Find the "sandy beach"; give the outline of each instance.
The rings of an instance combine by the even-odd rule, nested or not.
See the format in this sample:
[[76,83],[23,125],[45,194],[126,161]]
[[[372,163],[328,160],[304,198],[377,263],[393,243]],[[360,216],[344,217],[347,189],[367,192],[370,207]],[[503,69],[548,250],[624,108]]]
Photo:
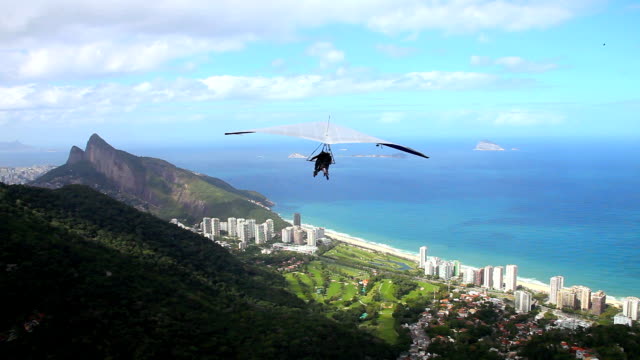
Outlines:
[[[360,238],[355,237],[342,233],[330,230],[324,230],[327,236],[339,241],[355,246],[371,250],[389,254],[409,260],[417,263],[419,260],[418,254],[414,254],[391,247],[387,245],[370,242]],[[527,279],[519,278],[516,284],[533,291],[547,293],[549,292],[549,286],[538,282],[528,281]],[[621,301],[607,297],[606,304],[622,307],[622,302]],[[313,225],[303,224],[303,228],[310,228],[314,227]],[[463,266],[463,268],[472,268],[468,266]]]

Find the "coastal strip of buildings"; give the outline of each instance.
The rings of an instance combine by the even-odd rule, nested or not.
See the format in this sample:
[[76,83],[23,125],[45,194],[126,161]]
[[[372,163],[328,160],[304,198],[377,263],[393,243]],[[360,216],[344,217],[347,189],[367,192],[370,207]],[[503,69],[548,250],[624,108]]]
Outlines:
[[[294,214],[294,225],[286,228],[282,229],[280,233],[276,233],[274,227],[274,221],[268,218],[264,223],[258,224],[255,219],[249,219],[229,217],[225,222],[218,218],[204,217],[198,228],[191,228],[192,231],[199,233],[205,237],[223,246],[230,247],[229,243],[225,241],[219,241],[223,236],[234,239],[239,240],[238,249],[245,249],[251,243],[258,245],[270,243],[279,238],[282,241],[273,243],[271,249],[264,249],[263,252],[268,252],[272,250],[285,250],[311,254],[315,253],[319,241],[325,239],[325,229],[321,227],[316,227],[302,226],[300,213]],[[184,228],[190,229],[176,219],[172,219],[170,222]]]

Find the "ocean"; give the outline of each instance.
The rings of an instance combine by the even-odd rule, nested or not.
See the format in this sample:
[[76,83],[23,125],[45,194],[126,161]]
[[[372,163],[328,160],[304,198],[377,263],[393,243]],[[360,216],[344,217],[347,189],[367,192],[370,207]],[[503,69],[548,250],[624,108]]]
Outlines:
[[[244,140],[232,145],[174,149],[162,148],[126,149],[134,154],[161,158],[187,169],[221,178],[238,188],[256,190],[276,203],[274,210],[287,219],[295,212],[301,213],[303,222],[323,227],[417,254],[419,246],[428,245],[430,255],[452,260],[457,259],[466,265],[477,267],[516,264],[519,268],[519,276],[548,283],[550,276],[564,275],[566,285],[584,285],[614,297],[640,296],[640,143],[637,139],[518,139],[496,141],[508,151],[473,151],[476,140],[465,139],[409,141],[408,145],[430,155],[430,159],[408,156],[404,158],[363,158],[350,155],[397,154],[393,149],[381,149],[368,145],[333,145],[336,164],[331,167],[331,180],[312,176],[313,164],[302,159],[288,159],[287,155],[297,152],[307,155],[316,147],[312,142],[285,139],[277,144],[256,143]],[[0,155],[0,166],[5,166]]]

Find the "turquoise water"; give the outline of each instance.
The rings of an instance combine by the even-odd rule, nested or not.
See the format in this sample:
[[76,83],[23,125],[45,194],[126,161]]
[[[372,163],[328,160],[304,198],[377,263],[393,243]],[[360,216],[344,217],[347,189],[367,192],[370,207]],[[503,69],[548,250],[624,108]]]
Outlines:
[[429,254],[475,266],[517,264],[520,276],[548,282],[550,276],[563,275],[568,285],[582,284],[616,297],[640,294],[640,141],[625,139],[561,139],[508,139],[497,142],[506,147],[517,146],[520,151],[474,152],[475,140],[454,140],[407,143],[431,156],[429,160],[413,157],[401,159],[341,157],[354,154],[381,153],[378,148],[366,146],[334,146],[337,164],[331,166],[331,181],[312,177],[313,164],[303,160],[286,158],[293,151],[305,154],[315,148],[314,143],[284,140],[278,145],[253,144],[243,140],[234,148],[126,149],[133,154],[163,158],[181,167],[221,178],[239,188],[260,191],[278,204],[273,209],[289,219],[295,211],[302,213],[302,221],[415,253],[424,245],[429,246]]

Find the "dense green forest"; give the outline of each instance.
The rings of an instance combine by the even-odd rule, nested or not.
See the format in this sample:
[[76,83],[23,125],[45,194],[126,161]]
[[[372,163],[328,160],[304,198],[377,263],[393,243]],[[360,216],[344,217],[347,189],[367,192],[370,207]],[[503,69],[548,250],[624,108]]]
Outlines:
[[74,185],[52,190],[0,184],[0,287],[4,304],[0,317],[0,358],[153,358],[264,359],[395,358],[392,348],[380,340],[348,324],[329,319],[315,312],[297,297],[283,290],[286,284],[284,278],[266,269],[243,263],[213,242],[116,201],[87,187]]

